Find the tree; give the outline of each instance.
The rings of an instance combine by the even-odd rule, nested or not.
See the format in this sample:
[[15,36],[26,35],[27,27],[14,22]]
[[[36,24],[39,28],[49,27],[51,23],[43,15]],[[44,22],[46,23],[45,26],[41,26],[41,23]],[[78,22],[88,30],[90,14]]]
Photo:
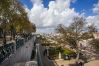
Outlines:
[[89,39],[94,38],[93,33],[85,32],[83,33],[81,38],[84,40],[85,40]]
[[65,42],[66,40],[68,45],[69,44],[72,48],[75,48],[78,54],[77,57],[77,61],[79,59],[79,55],[80,51],[78,47],[78,43],[82,38],[83,40],[82,36],[83,34],[82,33],[84,32],[85,24],[85,20],[81,17],[76,17],[72,20],[74,21],[69,25],[71,26],[65,27],[64,27],[60,25],[58,26],[57,31],[58,32],[62,34],[63,35],[62,39],[63,37]]
[[[82,49],[78,47],[78,45],[79,41],[84,40],[93,39],[94,38],[93,33],[97,32],[97,29],[95,25],[94,24],[90,25],[91,26],[86,26],[86,24],[85,20],[81,17],[74,17],[73,21],[68,27],[62,26],[64,25],[60,25],[56,28],[56,32],[61,33],[62,34],[61,38],[66,42],[63,44],[68,44],[69,45],[77,51],[76,54],[77,52],[77,61],[79,59],[80,55],[80,53],[83,53],[81,51]],[[94,48],[98,47],[98,41],[99,39],[95,40],[97,39],[93,40],[92,40],[90,44],[94,45]],[[85,58],[87,56],[86,54]],[[87,29],[85,28],[87,27]]]
[[[91,44],[94,48],[96,50],[96,54],[97,52],[99,54],[98,50],[99,52],[99,39],[95,39],[94,36],[90,42],[89,40],[89,44]],[[92,37],[94,35],[92,34],[97,32],[97,28],[94,23],[88,26],[88,32],[89,32]]]
[[34,27],[33,26],[35,27],[35,25],[32,25],[31,24],[29,21],[28,16],[27,18],[27,14],[24,9],[21,3],[17,0],[1,0],[0,3],[0,26],[2,27],[4,36],[4,44],[6,44],[6,32],[9,31],[13,34],[10,34],[14,37],[15,36],[14,33],[15,35],[14,31],[15,33],[17,29],[19,32],[23,32],[23,30],[29,30],[29,32],[31,32],[37,28],[32,28]]
[[97,29],[95,25],[94,24],[94,23],[88,26],[88,32],[91,33],[97,32]]
[[65,25],[59,24],[56,29],[56,32],[60,34],[59,39],[57,35],[57,38],[55,38],[59,45],[59,47],[62,43],[63,44],[62,47],[66,47],[63,45],[70,44],[71,44],[69,40],[72,36],[72,34],[71,30],[67,27],[63,26]]
[[2,26],[3,24],[2,30],[3,28],[3,38],[4,36],[3,41],[5,45],[6,43],[6,29],[5,31],[6,27],[6,23],[8,22],[8,17],[10,14],[9,15],[9,10],[11,2],[11,0],[6,0],[8,1],[4,0],[1,0],[0,3],[0,17],[1,15],[0,20]]
[[99,54],[99,39],[93,39],[88,43],[90,44],[94,47],[95,51],[95,53]]
[[82,39],[80,38],[83,36],[81,36],[84,29],[85,22],[83,18],[77,17],[76,16],[73,20],[74,22],[69,25],[71,26],[67,27],[64,26],[60,25],[56,28],[56,30],[57,32],[62,34],[64,39],[64,40],[68,42],[68,45],[69,43],[72,47],[77,48],[77,42]]

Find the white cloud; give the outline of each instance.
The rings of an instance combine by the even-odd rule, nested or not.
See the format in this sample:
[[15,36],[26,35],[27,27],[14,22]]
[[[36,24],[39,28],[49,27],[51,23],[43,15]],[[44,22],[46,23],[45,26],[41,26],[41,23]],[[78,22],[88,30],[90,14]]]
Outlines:
[[95,3],[95,7],[93,8],[93,12],[99,15],[99,1],[96,5]]
[[93,9],[93,13],[94,13],[96,14],[92,16],[88,16],[86,19],[88,23],[89,24],[94,23],[95,25],[95,27],[96,25],[98,29],[99,27],[99,1],[96,5],[95,3],[95,7]]
[[99,28],[99,15],[94,15],[96,16],[88,16],[86,19],[88,23],[88,24],[93,23]]
[[[25,9],[28,14],[29,20],[34,23],[35,23],[37,27],[38,27],[37,32],[44,32],[46,33],[53,32],[55,28],[58,24],[63,24],[67,26],[71,23],[73,18],[75,17],[73,16],[83,16],[85,17],[84,15],[85,13],[80,14],[76,12],[75,12],[74,8],[70,8],[70,4],[71,2],[75,2],[77,0],[60,0],[50,1],[48,7],[49,8],[44,8],[44,5],[42,4],[42,0],[31,0],[33,4],[33,6],[31,10],[29,10],[26,6]],[[95,5],[93,9],[93,13],[97,14],[93,16],[90,16],[86,17],[86,20],[88,23],[88,24],[92,23],[96,23],[95,24],[97,27],[99,23],[99,2],[96,4]]]
[[[28,14],[29,20],[34,23],[35,23],[38,29],[37,28],[37,32],[48,32],[46,33],[51,32],[53,32],[55,28],[58,24],[63,24],[67,26],[71,23],[75,15],[76,16],[81,16],[85,17],[84,15],[85,15],[84,11],[82,14],[76,13],[74,8],[70,8],[70,6],[71,2],[75,2],[77,0],[60,0],[50,1],[48,7],[49,8],[45,8],[43,4],[42,3],[43,0],[31,0],[33,4],[33,6],[31,10],[30,11],[27,7],[26,10]],[[93,16],[90,16],[86,17],[86,22],[87,20],[88,24],[92,23],[93,21],[98,27],[99,21],[99,12],[98,14],[99,10],[99,2],[94,6],[93,11],[93,13],[97,14]]]
[[37,33],[54,33],[55,29],[56,28],[47,28],[41,29],[43,28],[38,28]]
[[[67,26],[71,23],[73,18],[75,17],[73,16],[80,16],[79,13],[75,12],[74,8],[70,8],[70,3],[74,1],[75,0],[60,0],[50,1],[48,7],[49,8],[44,8],[44,5],[42,4],[42,0],[30,0],[33,2],[33,6],[31,10],[29,10],[26,8],[27,13],[28,11],[28,16],[30,21],[36,24],[37,28],[38,27],[40,28],[36,31],[40,30],[38,31],[41,32],[39,31],[44,32],[48,32],[55,31],[53,29],[59,24],[63,24]],[[43,30],[42,27],[45,27]],[[41,31],[40,29],[41,26]]]
[[42,0],[31,0],[32,3],[38,4],[38,5],[42,3]]

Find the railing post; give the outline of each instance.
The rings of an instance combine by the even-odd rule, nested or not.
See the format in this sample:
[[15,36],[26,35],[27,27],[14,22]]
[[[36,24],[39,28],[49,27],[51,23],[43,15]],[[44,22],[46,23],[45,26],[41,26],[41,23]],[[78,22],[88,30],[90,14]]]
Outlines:
[[40,50],[40,44],[36,44],[37,54],[37,58],[38,66],[43,66],[43,63]]
[[16,51],[16,41],[13,40],[12,42],[14,45],[14,52],[13,52],[15,55]]

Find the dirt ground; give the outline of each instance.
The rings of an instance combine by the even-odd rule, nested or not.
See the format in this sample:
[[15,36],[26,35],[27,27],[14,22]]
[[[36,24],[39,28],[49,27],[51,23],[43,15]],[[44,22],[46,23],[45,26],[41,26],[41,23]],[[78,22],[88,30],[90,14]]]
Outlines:
[[70,60],[66,60],[60,59],[59,60],[55,60],[55,61],[58,65],[59,66],[69,66],[73,64],[75,64],[76,60],[74,59]]

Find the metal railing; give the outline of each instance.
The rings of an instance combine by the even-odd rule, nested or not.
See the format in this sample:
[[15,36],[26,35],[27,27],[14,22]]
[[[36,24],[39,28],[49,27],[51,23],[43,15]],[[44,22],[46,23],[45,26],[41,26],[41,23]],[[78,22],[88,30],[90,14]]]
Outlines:
[[26,39],[27,43],[33,36],[28,36],[27,39],[22,38],[14,40],[16,41],[14,42],[12,42],[8,44],[4,44],[3,46],[0,46],[0,64],[8,57],[12,54],[19,48],[23,46],[25,42]]
[[40,56],[42,56],[40,51],[40,47],[39,44],[36,44],[36,50],[37,62],[37,66],[45,66],[43,64],[42,57]]
[[4,45],[0,47],[0,63],[12,53],[14,52],[14,44],[13,43],[9,43],[9,44]]
[[16,39],[16,49],[20,48],[23,44],[24,46],[24,39]]

